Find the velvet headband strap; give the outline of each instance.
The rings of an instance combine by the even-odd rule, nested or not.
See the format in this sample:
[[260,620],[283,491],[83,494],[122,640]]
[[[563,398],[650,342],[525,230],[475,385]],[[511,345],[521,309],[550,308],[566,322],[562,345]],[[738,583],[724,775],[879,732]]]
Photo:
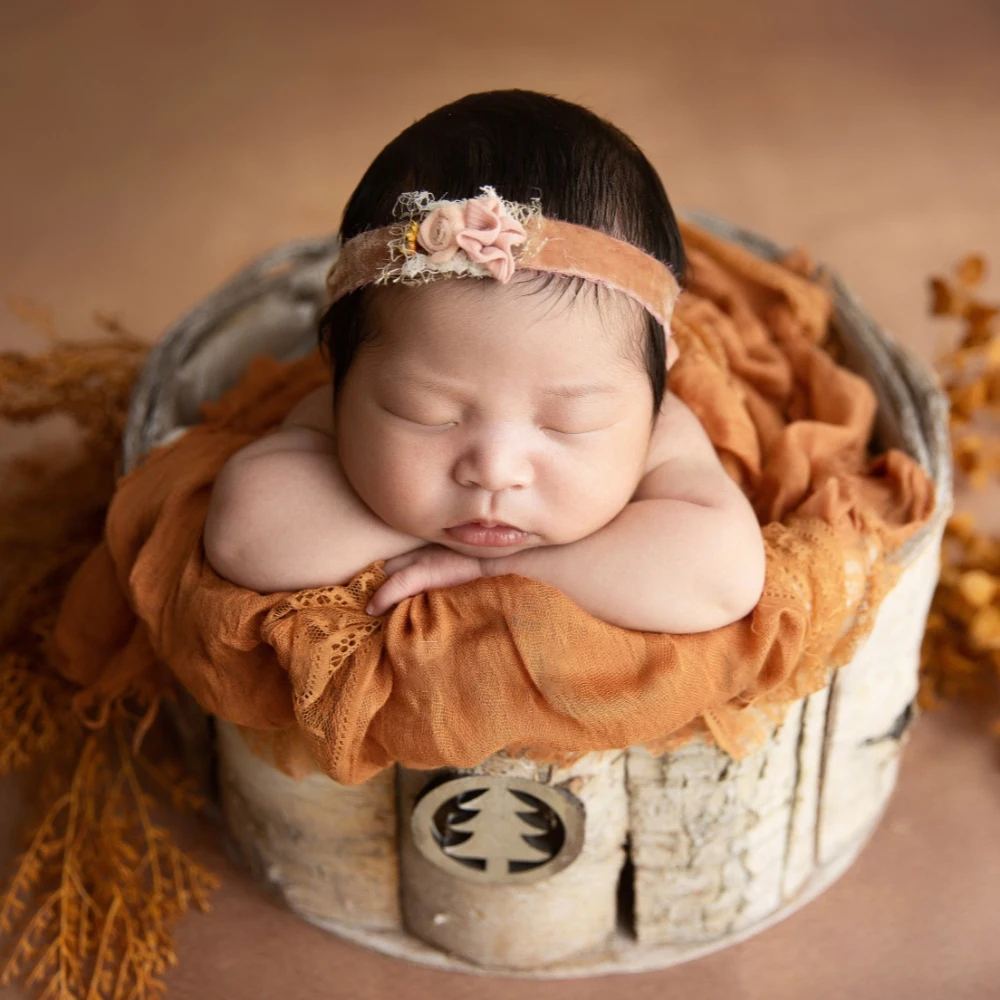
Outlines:
[[485,277],[507,281],[517,269],[570,275],[623,292],[649,312],[669,334],[672,311],[680,288],[668,266],[631,244],[594,229],[544,217],[537,209],[503,201],[488,187],[483,197],[460,202],[432,201],[425,193],[411,193],[400,200],[411,216],[395,224],[359,234],[344,244],[326,279],[331,302],[367,285],[393,282],[416,283],[447,275]]

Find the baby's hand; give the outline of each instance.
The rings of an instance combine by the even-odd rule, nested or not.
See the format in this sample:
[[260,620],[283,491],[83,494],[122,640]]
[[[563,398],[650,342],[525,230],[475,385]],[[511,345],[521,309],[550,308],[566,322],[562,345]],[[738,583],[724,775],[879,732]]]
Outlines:
[[430,544],[386,561],[383,568],[388,578],[372,597],[366,609],[368,615],[379,616],[404,599],[432,589],[446,588],[477,579],[484,574],[480,560],[460,553],[438,544]]

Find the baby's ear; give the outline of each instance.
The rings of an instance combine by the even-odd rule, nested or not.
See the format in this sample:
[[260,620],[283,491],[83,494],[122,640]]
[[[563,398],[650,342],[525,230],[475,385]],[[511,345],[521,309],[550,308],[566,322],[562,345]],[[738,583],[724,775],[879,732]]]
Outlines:
[[666,366],[668,371],[670,370],[679,357],[679,349],[675,337],[671,336],[667,338],[666,349]]

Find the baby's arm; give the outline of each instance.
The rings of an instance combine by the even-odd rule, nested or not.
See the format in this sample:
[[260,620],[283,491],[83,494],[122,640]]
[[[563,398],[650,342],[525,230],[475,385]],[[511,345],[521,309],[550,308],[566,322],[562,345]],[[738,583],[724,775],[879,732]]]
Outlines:
[[214,484],[203,536],[206,558],[217,573],[236,584],[262,593],[348,583],[360,570],[378,560],[390,558],[426,544],[423,540],[395,531],[372,512],[351,487],[337,458],[330,407],[321,391],[310,395],[290,413],[279,430],[238,451],[223,467]]
[[762,591],[765,561],[761,531],[749,502],[723,469],[699,421],[678,398],[668,395],[664,417],[668,436],[658,464],[642,479],[630,503],[610,522],[592,535],[568,544],[535,548],[484,562],[487,575],[516,573],[556,587],[596,617],[631,630],[671,633],[689,633],[709,630],[739,620],[754,608]]

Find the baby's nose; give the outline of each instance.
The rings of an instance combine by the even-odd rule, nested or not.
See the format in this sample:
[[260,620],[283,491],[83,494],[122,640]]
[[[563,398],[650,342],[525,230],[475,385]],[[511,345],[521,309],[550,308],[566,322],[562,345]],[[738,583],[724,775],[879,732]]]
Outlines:
[[530,485],[533,479],[532,466],[524,449],[513,442],[494,442],[487,445],[482,445],[467,451],[455,465],[454,479],[461,485],[478,487],[493,492],[508,489],[521,489]]

